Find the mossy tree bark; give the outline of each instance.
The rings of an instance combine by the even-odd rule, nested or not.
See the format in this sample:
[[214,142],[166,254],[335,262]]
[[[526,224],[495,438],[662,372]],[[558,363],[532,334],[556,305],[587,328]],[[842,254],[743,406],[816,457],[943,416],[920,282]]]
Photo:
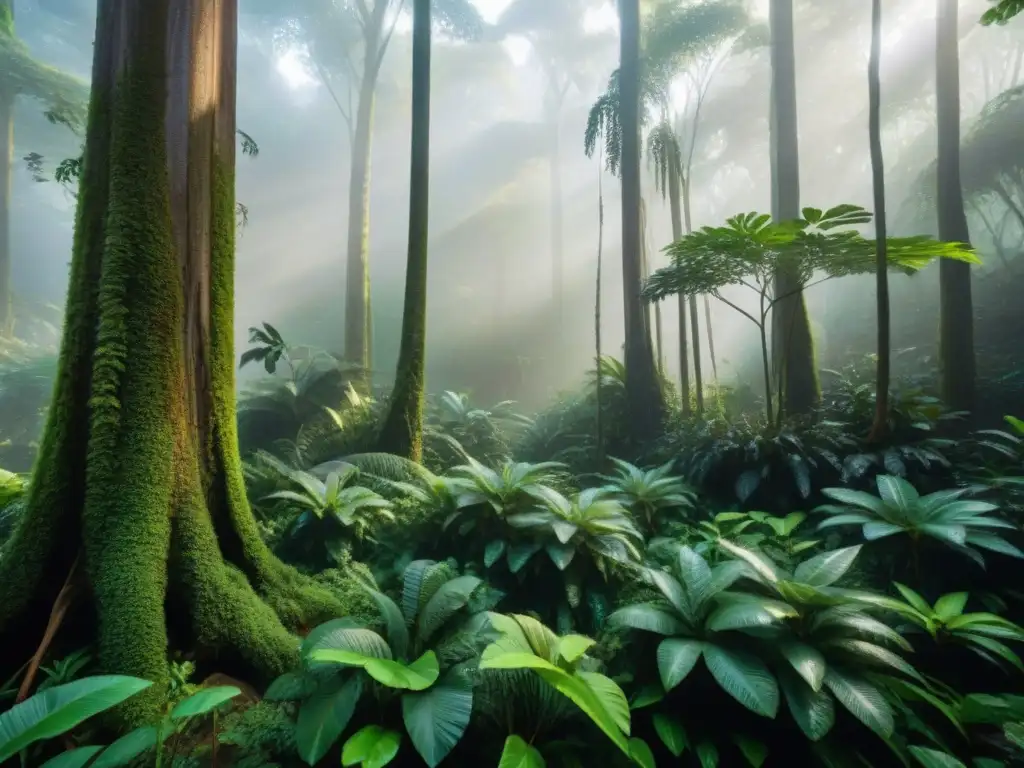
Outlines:
[[417,462],[422,459],[423,412],[424,405],[429,216],[429,162],[431,63],[431,0],[415,0],[413,8],[412,93],[412,115],[408,249],[401,342],[395,382],[390,407],[379,438],[381,450],[405,456]]
[[657,374],[649,325],[641,295],[643,271],[642,253],[640,158],[640,17],[639,0],[619,0],[620,34],[620,118],[622,129],[621,181],[622,185],[622,259],[625,325],[625,353],[627,404],[631,429],[636,440],[652,439],[660,429],[665,411],[664,397]]
[[[59,584],[81,554],[99,662],[104,671],[166,681],[168,647],[193,648],[267,677],[284,671],[297,661],[297,642],[287,628],[305,627],[342,612],[342,604],[272,557],[262,541],[246,499],[235,429],[233,332],[236,0],[99,0],[91,98],[60,366],[24,518],[0,559],[0,639],[6,652],[38,639]],[[126,706],[121,714],[129,724],[152,716],[165,697],[162,683]]]
[[[937,205],[939,238],[944,241],[968,243],[970,238],[964,207],[960,168],[960,91],[958,13],[956,0],[937,0],[936,49],[936,67],[937,87],[936,98],[938,145],[937,166]],[[974,408],[976,365],[973,338],[973,304],[970,264],[949,259],[940,259],[940,349],[942,394],[947,406],[956,411],[969,411]]]
[[[772,77],[771,84],[771,113],[772,215],[777,222],[800,217],[799,160],[793,10],[793,0],[771,0],[770,13]],[[798,415],[811,411],[821,400],[811,328],[801,284],[797,276],[781,269],[775,277],[773,292],[776,297],[781,297],[772,313],[772,344],[776,379],[781,391],[779,407],[787,414]]]

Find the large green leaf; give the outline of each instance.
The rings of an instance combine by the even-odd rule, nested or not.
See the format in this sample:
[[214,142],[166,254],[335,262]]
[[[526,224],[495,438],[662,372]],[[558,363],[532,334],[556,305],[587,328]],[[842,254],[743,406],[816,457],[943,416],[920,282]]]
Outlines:
[[560,693],[572,700],[625,754],[629,754],[628,740],[620,727],[614,715],[610,713],[598,694],[582,679],[533,654],[521,652],[510,652],[503,649],[500,643],[493,643],[484,650],[480,662],[480,669],[532,669],[546,682],[551,685]]
[[355,652],[337,649],[320,649],[310,653],[310,660],[320,662],[331,662],[343,665],[362,668],[373,678],[387,687],[416,691],[423,691],[435,683],[439,675],[439,664],[434,651],[428,651],[409,665],[394,660],[369,657]]
[[55,686],[33,696],[0,715],[0,764],[36,741],[54,738],[68,731],[87,719],[117,705],[152,685],[150,681],[119,675],[106,675],[89,677],[59,686]]
[[458,611],[467,605],[472,594],[483,583],[478,577],[466,575],[458,577],[446,582],[433,594],[419,613],[417,621],[417,641],[422,644],[427,643],[442,626]]
[[391,762],[398,753],[401,742],[401,734],[395,731],[382,728],[376,725],[369,725],[362,728],[350,737],[343,746],[341,764],[346,767],[358,765],[362,768],[382,768]]
[[170,719],[175,720],[204,715],[242,693],[240,689],[234,686],[215,686],[201,689],[176,705],[170,713]]
[[513,734],[508,736],[505,742],[498,768],[546,768],[546,763],[541,753],[518,736]]
[[104,748],[100,746],[84,746],[63,752],[45,762],[40,768],[84,768],[96,754]]
[[664,713],[659,712],[654,714],[652,721],[656,732],[668,751],[675,757],[680,757],[688,747],[689,742],[685,728],[679,720]]
[[303,703],[299,711],[295,731],[296,746],[300,757],[310,766],[316,765],[326,754],[341,735],[351,719],[363,689],[362,677],[355,675],[344,681],[337,680],[326,686]]
[[672,614],[657,605],[649,604],[636,604],[619,609],[608,616],[608,621],[611,626],[625,627],[670,636],[684,633],[686,628],[681,621]]
[[579,671],[574,675],[583,681],[593,692],[604,708],[611,716],[620,730],[628,736],[631,730],[631,719],[628,701],[622,689],[610,678],[600,673],[584,671]]
[[705,643],[699,640],[683,638],[669,638],[664,640],[659,644],[657,652],[657,663],[662,684],[666,692],[675,688],[690,674],[705,648]]
[[839,580],[848,570],[860,552],[861,546],[857,545],[823,553],[809,559],[798,565],[794,572],[794,580],[815,587],[827,587]]
[[905,515],[912,509],[919,499],[919,495],[912,485],[904,479],[893,475],[880,475],[875,478],[880,497],[884,503],[899,510]]
[[326,650],[349,652],[363,657],[387,659],[392,659],[392,651],[386,640],[375,632],[366,628],[355,626],[344,620],[338,620],[337,624],[333,621],[314,629],[303,643],[302,652],[308,662],[329,661],[329,659],[313,658],[319,653]]
[[775,626],[785,619],[799,616],[795,608],[784,602],[751,595],[736,595],[731,599],[723,600],[719,606],[708,618],[705,627],[712,631],[744,630]]
[[423,692],[408,693],[402,696],[402,708],[405,727],[416,750],[430,768],[435,768],[451,751],[462,737],[470,721],[473,707],[473,689],[465,676],[456,669],[451,671],[436,685]]
[[154,747],[159,736],[163,742],[172,734],[174,728],[169,725],[158,730],[155,726],[150,725],[137,728],[122,736],[108,746],[94,763],[90,764],[90,768],[121,768],[132,764],[135,759]]
[[386,638],[388,644],[395,657],[404,659],[409,651],[410,637],[409,630],[404,617],[400,608],[391,598],[377,590],[366,588],[367,592],[376,605],[384,621]]
[[847,710],[868,727],[884,738],[890,738],[894,728],[894,721],[892,709],[882,692],[864,680],[851,676],[830,667],[826,673],[824,684]]
[[826,661],[820,652],[812,646],[796,641],[780,642],[779,649],[784,658],[791,664],[793,668],[808,685],[815,691],[820,691],[826,671]]
[[831,730],[835,722],[835,711],[833,699],[826,690],[815,691],[793,672],[781,669],[778,677],[781,689],[791,714],[801,731],[812,741],[819,741]]
[[917,746],[909,746],[908,751],[923,768],[966,768],[965,764],[950,754],[933,749]]
[[761,768],[768,756],[768,748],[764,743],[739,734],[733,736],[734,742],[748,763],[753,768]]
[[717,645],[707,644],[704,649],[704,660],[709,670],[721,687],[738,701],[752,711],[765,717],[774,718],[779,707],[779,691],[777,682],[765,664],[755,656],[747,653],[722,647]]
[[845,505],[865,510],[880,516],[885,514],[885,504],[880,498],[868,493],[847,488],[837,487],[822,489],[822,493],[826,496]]

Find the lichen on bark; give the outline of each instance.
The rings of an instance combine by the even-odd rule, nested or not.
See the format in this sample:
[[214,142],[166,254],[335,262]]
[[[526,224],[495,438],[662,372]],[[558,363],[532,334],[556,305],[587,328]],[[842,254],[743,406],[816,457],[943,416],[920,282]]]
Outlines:
[[290,632],[346,612],[342,601],[273,557],[260,537],[245,495],[235,427],[233,327],[234,235],[234,71],[237,0],[189,0],[187,9],[170,12],[171,0],[99,0],[93,84],[59,373],[23,520],[0,557],[0,640],[6,649],[38,639],[57,588],[80,553],[99,663],[106,672],[139,675],[161,683],[120,711],[129,724],[150,718],[164,700],[168,646],[194,647],[208,658],[236,657],[261,678],[281,673],[297,661],[297,638]]

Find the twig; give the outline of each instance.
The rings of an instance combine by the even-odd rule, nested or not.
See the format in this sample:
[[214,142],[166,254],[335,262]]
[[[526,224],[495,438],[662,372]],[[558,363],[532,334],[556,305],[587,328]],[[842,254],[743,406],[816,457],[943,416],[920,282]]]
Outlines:
[[57,596],[51,611],[50,618],[39,646],[29,662],[26,673],[16,697],[16,703],[20,703],[27,698],[41,663],[63,621],[66,614],[73,602],[77,586],[76,577],[80,562],[79,554],[72,565],[65,582]]

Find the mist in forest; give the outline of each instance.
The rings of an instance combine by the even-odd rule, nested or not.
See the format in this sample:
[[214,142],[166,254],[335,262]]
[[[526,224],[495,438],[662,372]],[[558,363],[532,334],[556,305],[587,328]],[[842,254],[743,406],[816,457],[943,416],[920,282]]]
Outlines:
[[[601,323],[604,353],[620,356],[623,337],[619,180],[583,151],[587,115],[618,63],[617,17],[611,1],[588,0],[567,20],[553,2],[537,4],[529,19],[508,19],[508,0],[477,0],[488,26],[481,42],[435,38],[432,97],[428,389],[468,390],[485,400],[511,398],[539,408],[558,391],[576,386],[594,359],[595,277],[602,240]],[[342,347],[352,111],[360,83],[345,75],[345,54],[359,52],[339,38],[336,50],[269,16],[260,0],[241,0],[238,76],[238,127],[259,146],[256,156],[238,154],[237,201],[245,208],[237,245],[236,353],[246,348],[247,326],[270,322],[290,341],[340,352]],[[796,44],[802,204],[822,208],[849,202],[871,208],[867,73],[870,9],[862,0],[796,3]],[[737,212],[770,212],[768,50],[721,47],[707,52],[693,156],[692,227],[718,225]],[[38,104],[24,98],[17,103],[14,137],[12,281],[20,305],[30,307],[39,343],[56,344],[74,222],[74,186],[53,180],[55,166],[80,152],[81,137],[47,120]],[[381,65],[373,124],[369,227],[374,366],[381,382],[390,381],[398,348],[406,254],[410,139],[410,26],[400,17]],[[882,51],[883,134],[891,231],[900,234],[935,233],[935,213],[920,189],[935,156],[934,3],[929,0],[887,1]],[[961,93],[965,137],[987,103],[1024,78],[1024,23],[986,29],[976,25],[986,0],[962,2]],[[17,33],[39,60],[88,80],[96,4],[87,0],[18,0]],[[836,280],[808,290],[807,301],[823,364],[874,350],[874,278]],[[757,330],[736,311],[713,299],[709,305],[715,360],[703,343],[705,378],[757,386]],[[984,318],[985,281],[990,268],[1020,254],[1023,227],[989,194],[968,199],[972,238],[987,264],[975,271],[978,313]],[[892,282],[895,347],[917,345],[937,324],[937,269]],[[556,318],[552,276],[552,167],[560,180],[565,277],[564,321],[570,352],[557,354],[550,343]],[[646,240],[650,270],[667,264],[662,249],[671,241],[670,213],[651,172],[645,172]],[[677,318],[674,301],[661,308],[660,339],[668,378],[678,376]],[[685,73],[672,86],[672,108],[692,118],[697,97]],[[735,287],[725,294],[742,307],[754,299]],[[752,22],[766,23],[766,2],[751,6]],[[599,198],[603,198],[604,232],[599,232]],[[965,161],[984,160],[984,147]],[[552,108],[553,88],[562,101]]]

